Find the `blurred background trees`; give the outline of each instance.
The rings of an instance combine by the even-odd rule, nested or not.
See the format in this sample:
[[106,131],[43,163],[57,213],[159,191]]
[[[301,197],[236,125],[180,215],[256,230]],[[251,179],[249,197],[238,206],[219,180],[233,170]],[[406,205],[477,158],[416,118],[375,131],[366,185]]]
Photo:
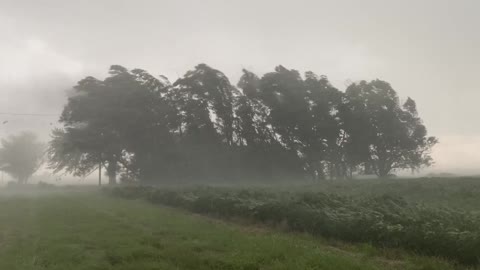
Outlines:
[[6,173],[16,180],[20,184],[26,184],[31,176],[37,171],[44,162],[45,146],[44,144],[40,142],[35,134],[31,132],[24,132],[17,135],[13,135],[5,139],[1,139],[0,158],[0,170]]

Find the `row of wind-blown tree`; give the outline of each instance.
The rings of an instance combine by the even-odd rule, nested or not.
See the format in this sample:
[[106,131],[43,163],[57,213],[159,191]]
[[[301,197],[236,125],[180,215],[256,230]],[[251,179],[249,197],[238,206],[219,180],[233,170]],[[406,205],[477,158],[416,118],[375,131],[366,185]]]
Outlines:
[[418,115],[415,102],[409,98],[402,105],[395,90],[386,82],[378,80],[353,83],[343,92],[333,87],[326,77],[307,72],[303,78],[298,71],[279,66],[261,78],[245,69],[236,88],[223,73],[201,63],[172,84],[164,76],[156,77],[141,69],[130,70],[118,65],[112,66],[108,77],[104,80],[88,77],[80,81],[74,88],[75,94],[70,98],[60,118],[63,128],[54,130],[49,149],[50,166],[57,171],[65,171],[82,176],[100,167],[105,167],[111,183],[115,183],[119,173],[126,179],[136,179],[147,182],[181,179],[236,179],[261,178],[268,179],[305,176],[315,179],[339,179],[352,177],[353,173],[375,174],[384,178],[399,168],[415,170],[431,164],[430,148],[438,141],[433,137],[427,137],[427,131]]

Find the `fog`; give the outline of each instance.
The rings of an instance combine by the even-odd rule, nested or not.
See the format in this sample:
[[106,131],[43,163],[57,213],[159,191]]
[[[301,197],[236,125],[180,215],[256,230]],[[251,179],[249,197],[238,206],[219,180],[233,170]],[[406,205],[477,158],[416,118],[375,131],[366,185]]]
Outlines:
[[480,64],[479,2],[474,0],[368,1],[347,0],[339,1],[220,1],[123,1],[117,0],[81,1],[49,0],[42,1],[0,0],[0,123],[0,137],[26,130],[36,131],[44,140],[48,140],[50,130],[55,127],[69,90],[75,83],[87,75],[105,76],[109,65],[120,64],[129,68],[143,68],[156,75],[163,74],[173,81],[197,64],[205,63],[224,72],[234,84],[241,75],[242,68],[247,68],[258,74],[269,72],[278,64],[304,72],[308,70],[327,75],[337,88],[344,90],[348,82],[378,78],[390,82],[404,100],[409,96],[415,99],[421,116],[430,133],[440,139],[433,153],[436,164],[425,172],[449,172],[461,174],[477,174],[480,159],[480,125],[476,124],[480,108],[477,104],[480,96],[476,79]]

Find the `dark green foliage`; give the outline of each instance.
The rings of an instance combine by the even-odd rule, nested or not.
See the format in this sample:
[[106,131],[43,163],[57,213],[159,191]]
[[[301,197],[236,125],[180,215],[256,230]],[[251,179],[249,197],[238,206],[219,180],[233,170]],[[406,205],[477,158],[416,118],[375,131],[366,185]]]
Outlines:
[[347,147],[355,162],[365,162],[365,168],[381,177],[386,177],[393,171],[397,169],[410,169],[414,170],[431,164],[432,160],[429,153],[433,145],[437,144],[437,139],[433,137],[427,137],[426,129],[418,115],[414,101],[409,98],[404,105],[400,104],[396,91],[387,82],[379,80],[369,82],[363,81],[349,86],[346,91],[345,114],[345,129],[350,138]]
[[53,130],[49,151],[50,167],[56,171],[65,171],[78,175],[84,175],[101,166],[105,166],[110,183],[115,183],[117,173],[122,170],[129,173],[133,172],[147,180],[157,173],[153,168],[162,167],[165,156],[172,152],[173,139],[170,133],[169,126],[173,114],[172,109],[162,98],[166,91],[168,85],[139,69],[129,71],[123,67],[115,65],[110,68],[110,76],[103,81],[88,77],[78,83],[75,87],[75,94],[71,97],[62,114],[60,122],[64,124],[64,129]]
[[143,198],[153,202],[187,209],[191,211],[225,217],[239,217],[274,225],[286,225],[289,229],[347,241],[372,243],[379,246],[404,248],[422,254],[442,257],[466,264],[474,265],[480,263],[480,215],[446,208],[433,208],[407,202],[403,198],[386,195],[360,198],[356,198],[316,192],[273,192],[254,190],[212,188],[160,189],[136,186],[107,189],[111,194],[126,198]]
[[88,76],[76,85],[60,119],[64,127],[53,131],[49,151],[50,165],[56,172],[64,171],[78,175],[85,175],[100,167],[105,167],[110,183],[115,183],[118,173],[124,174],[123,179],[134,179],[147,183],[174,181],[241,181],[245,179],[263,179],[270,180],[282,178],[338,179],[353,178],[353,173],[376,174],[381,177],[388,177],[397,170],[416,170],[432,164],[430,150],[437,142],[436,138],[427,136],[427,130],[418,115],[415,102],[409,98],[402,106],[395,90],[386,82],[379,80],[355,83],[342,92],[332,86],[326,76],[318,76],[308,71],[303,78],[298,71],[279,66],[275,70],[260,77],[245,69],[236,87],[232,85],[225,74],[205,64],[199,64],[171,85],[165,77],[156,77],[141,69],[129,70],[116,64],[110,68],[109,76],[102,81]]
[[200,64],[193,70],[187,72],[184,77],[177,80],[168,95],[168,101],[176,110],[177,117],[176,126],[176,132],[177,142],[180,146],[179,150],[182,160],[178,161],[184,166],[180,176],[190,178],[196,177],[205,178],[229,178],[229,168],[233,164],[234,158],[229,150],[233,145],[233,98],[237,90],[230,83],[227,77],[222,73],[204,64]]

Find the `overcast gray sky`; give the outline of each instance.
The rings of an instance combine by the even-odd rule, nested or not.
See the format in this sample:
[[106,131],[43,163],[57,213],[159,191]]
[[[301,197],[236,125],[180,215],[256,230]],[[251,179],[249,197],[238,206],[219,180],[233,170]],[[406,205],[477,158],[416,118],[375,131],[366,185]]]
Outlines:
[[[65,91],[85,75],[102,76],[111,64],[120,64],[130,68],[143,68],[154,74],[164,74],[173,81],[198,63],[204,62],[226,73],[235,84],[243,67],[260,74],[270,71],[278,64],[304,72],[308,70],[327,75],[338,89],[344,90],[346,81],[382,79],[390,82],[403,99],[409,96],[416,100],[421,114],[431,134],[439,137],[440,141],[434,152],[437,163],[433,170],[480,173],[480,127],[478,123],[480,90],[477,81],[480,64],[480,0],[338,0],[334,1],[230,0],[138,0],[134,1],[110,0],[0,0],[0,112],[58,114],[66,100]],[[12,116],[0,115],[0,123],[8,119],[8,124],[0,125],[0,136],[27,129],[40,130],[45,136],[57,120],[57,116]]]

